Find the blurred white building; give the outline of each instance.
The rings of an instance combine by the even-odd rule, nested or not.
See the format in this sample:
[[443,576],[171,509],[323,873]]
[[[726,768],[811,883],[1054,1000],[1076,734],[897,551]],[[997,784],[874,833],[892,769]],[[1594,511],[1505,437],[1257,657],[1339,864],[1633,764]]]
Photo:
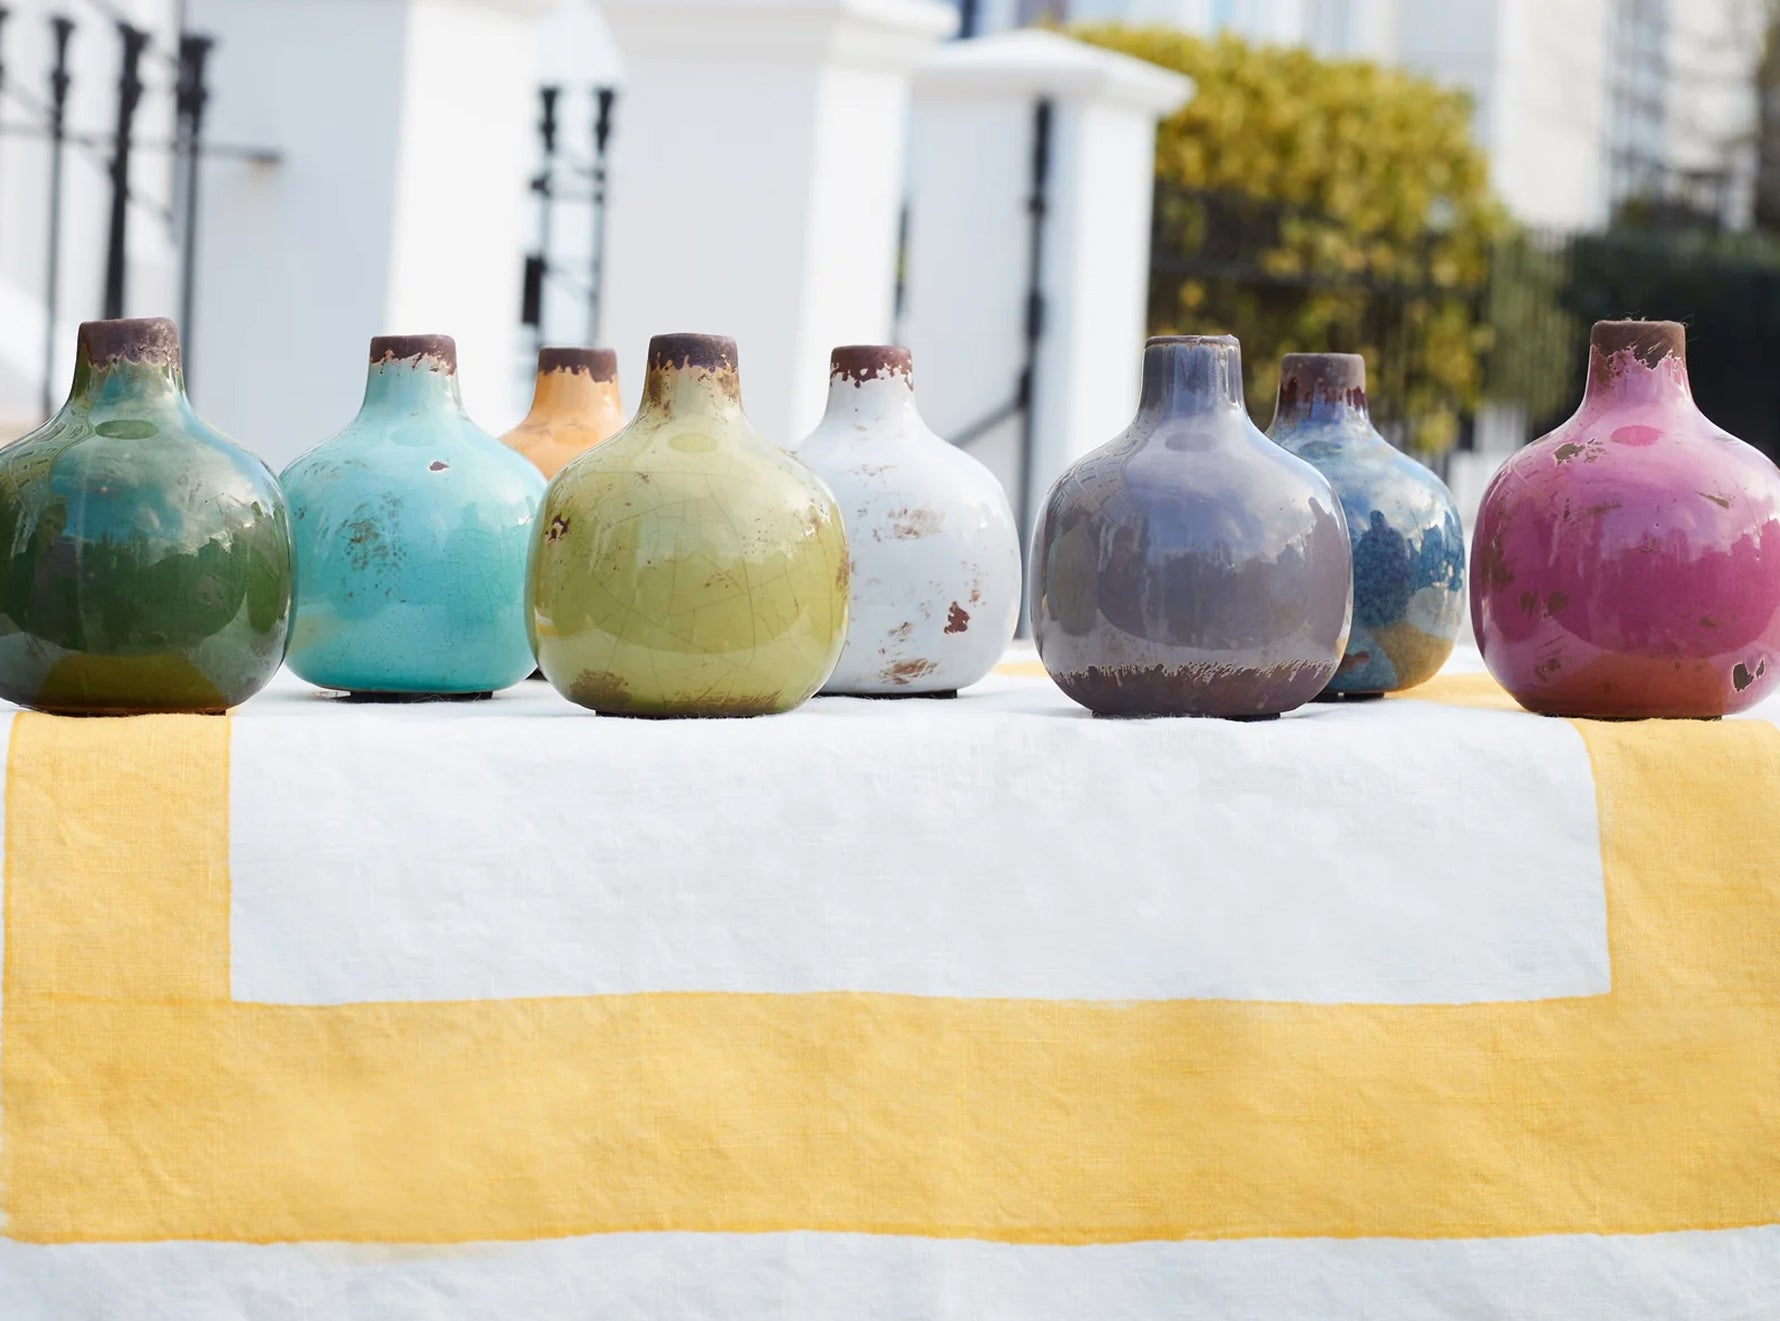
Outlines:
[[[1034,31],[953,46],[958,12],[941,0],[0,0],[0,356],[0,433],[20,435],[65,395],[78,321],[101,316],[121,20],[149,34],[131,175],[124,315],[181,315],[181,232],[171,92],[181,29],[215,37],[210,63],[194,298],[184,329],[193,402],[204,416],[279,467],[347,422],[359,400],[370,335],[442,331],[458,338],[462,390],[472,418],[499,433],[522,413],[535,330],[521,322],[528,258],[545,254],[541,335],[547,343],[605,342],[618,349],[627,396],[635,400],[647,335],[687,329],[737,337],[750,416],[775,441],[797,441],[821,414],[831,346],[904,337],[914,348],[932,424],[951,432],[993,415],[979,449],[1012,490],[1041,491],[1064,462],[1116,432],[1134,402],[1143,329],[1154,124],[1192,92],[1189,80],[1128,58]],[[75,20],[55,325],[46,314],[49,148],[44,135],[53,16]],[[549,207],[540,193],[547,87],[554,124]],[[1038,155],[1044,158],[1042,252],[1031,217]],[[1039,298],[1047,310],[1042,343],[1027,344],[1023,331]],[[1031,424],[1004,408],[1030,383]],[[603,91],[613,90],[604,152],[597,141]],[[1049,119],[1044,153],[1035,140],[1041,105]]]
[[1405,68],[1467,90],[1474,100],[1477,140],[1489,152],[1493,184],[1514,214],[1527,223],[1570,229],[1598,228],[1629,197],[1660,195],[1721,214],[1733,227],[1747,224],[1753,197],[1755,96],[1752,73],[1762,54],[1762,0],[958,0],[987,29],[1040,17],[1161,24],[1207,34],[1230,31],[1253,40],[1308,47],[1326,55],[1363,58]]
[[[1498,191],[1524,221],[1565,229],[1599,228],[1625,198],[1683,196],[1737,224],[1749,214],[1759,0],[318,0],[0,0],[0,426],[0,439],[25,431],[66,390],[76,322],[101,315],[121,19],[149,32],[131,175],[125,314],[180,314],[181,265],[172,86],[181,25],[214,35],[204,137],[223,151],[205,159],[188,364],[199,411],[279,466],[345,423],[359,401],[365,341],[374,333],[443,331],[458,337],[466,403],[485,428],[504,431],[521,413],[534,332],[520,323],[526,255],[546,253],[542,338],[572,344],[593,336],[595,140],[600,88],[618,89],[611,111],[598,337],[617,347],[631,398],[648,332],[700,329],[738,337],[751,414],[771,436],[793,442],[819,413],[830,345],[901,337],[912,345],[930,422],[954,435],[989,417],[975,450],[1029,501],[1063,462],[1116,432],[1133,399],[1144,308],[1153,121],[1190,94],[1185,79],[1041,32],[1008,32],[1041,15],[1178,24],[1394,63],[1469,89]],[[42,133],[55,14],[74,19],[55,325],[46,318],[49,149]],[[556,173],[548,236],[537,193],[543,87],[556,87]],[[1039,104],[1050,105],[1042,235],[1032,225]],[[997,36],[965,45],[944,40],[962,18]],[[1023,379],[1032,385],[1032,424],[1010,409]],[[1034,297],[1043,303],[1043,342],[1025,342]]]

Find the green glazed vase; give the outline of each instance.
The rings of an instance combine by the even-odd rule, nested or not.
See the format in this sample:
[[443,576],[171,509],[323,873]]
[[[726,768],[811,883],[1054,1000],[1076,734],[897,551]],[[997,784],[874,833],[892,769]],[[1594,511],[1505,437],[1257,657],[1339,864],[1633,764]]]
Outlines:
[[838,660],[846,635],[849,560],[839,511],[827,487],[808,468],[758,435],[742,411],[734,341],[711,335],[664,335],[651,340],[641,408],[631,422],[610,439],[572,460],[550,483],[534,530],[527,594],[527,614],[543,675],[569,700],[603,713],[639,716],[719,717],[770,714],[795,709],[823,685]]
[[274,676],[285,654],[292,588],[291,540],[284,498],[267,465],[197,419],[184,392],[176,328],[165,319],[98,321],[81,325],[72,395],[43,427],[0,450],[0,605],[0,696],[26,706],[61,714],[220,713],[252,696]]

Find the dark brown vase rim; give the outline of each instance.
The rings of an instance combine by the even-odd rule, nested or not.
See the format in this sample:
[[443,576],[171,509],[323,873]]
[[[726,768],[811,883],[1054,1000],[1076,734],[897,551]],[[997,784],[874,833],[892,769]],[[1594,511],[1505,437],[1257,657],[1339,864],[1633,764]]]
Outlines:
[[158,367],[179,367],[180,349],[177,328],[171,319],[155,317],[90,321],[79,324],[77,344],[82,357],[95,368],[114,362],[123,361]]
[[736,340],[725,336],[691,333],[672,333],[653,336],[649,344],[647,364],[649,371],[696,368],[716,373],[736,371],[738,358]]
[[831,352],[830,379],[851,379],[858,384],[871,379],[888,378],[895,374],[912,379],[912,355],[906,347],[886,345],[847,345],[835,347]]
[[1315,402],[1343,403],[1358,408],[1366,407],[1366,370],[1363,355],[1341,353],[1287,353],[1281,359],[1277,410],[1287,414]]
[[616,381],[618,371],[618,362],[615,350],[607,348],[563,347],[546,347],[539,350],[537,368],[540,374],[558,371],[566,371],[589,375],[595,382]]
[[369,359],[372,364],[376,364],[413,359],[433,359],[441,370],[454,374],[457,368],[457,352],[454,339],[450,335],[434,334],[418,335],[390,335],[374,337],[370,342]]
[[1591,349],[1606,358],[1622,352],[1630,352],[1636,360],[1653,368],[1665,358],[1671,356],[1685,360],[1686,333],[1684,324],[1673,321],[1630,320],[1603,320],[1594,323],[1591,334]]

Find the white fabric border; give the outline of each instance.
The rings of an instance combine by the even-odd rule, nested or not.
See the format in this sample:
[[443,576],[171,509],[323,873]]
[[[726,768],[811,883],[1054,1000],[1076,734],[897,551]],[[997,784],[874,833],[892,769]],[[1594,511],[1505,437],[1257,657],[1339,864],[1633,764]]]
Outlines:
[[781,1321],[792,1317],[856,1321],[1108,1321],[1136,1317],[1208,1321],[1495,1321],[1638,1321],[1674,1318],[1765,1321],[1780,1313],[1780,1226],[1760,1229],[1621,1237],[1574,1236],[1485,1240],[1253,1240],[1062,1247],[812,1233],[746,1235],[661,1233],[445,1248],[359,1248],[340,1245],[115,1244],[41,1247],[0,1240],[0,1315],[9,1321],[216,1321],[514,1321]]
[[238,1000],[311,1004],[673,991],[793,992],[847,990],[948,996],[1114,1000],[1204,998],[1325,1002],[1450,1003],[1599,994],[1610,988],[1593,779],[1581,739],[1568,724],[1419,702],[1313,705],[1272,723],[1094,720],[1045,681],[993,677],[953,702],[819,699],[793,715],[750,721],[637,722],[581,714],[537,682],[479,704],[349,707],[287,681],[246,708],[232,731],[232,987]]

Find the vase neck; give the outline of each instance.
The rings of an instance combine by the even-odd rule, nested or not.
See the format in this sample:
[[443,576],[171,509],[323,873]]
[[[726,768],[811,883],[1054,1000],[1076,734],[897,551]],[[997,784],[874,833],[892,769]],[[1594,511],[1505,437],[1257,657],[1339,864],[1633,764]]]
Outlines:
[[176,364],[160,365],[121,361],[95,366],[82,360],[77,363],[70,399],[71,404],[91,410],[101,411],[122,406],[179,406],[185,404],[185,391],[181,370]]
[[185,395],[178,339],[173,323],[160,317],[83,323],[79,329],[75,369],[69,404],[91,409],[106,409],[127,404],[134,407],[157,404],[184,405]]
[[540,353],[533,397],[526,421],[533,422],[555,419],[595,419],[618,408],[619,398],[615,354],[610,350],[543,349]]
[[371,341],[370,361],[361,412],[391,411],[405,413],[440,411],[464,415],[458,384],[455,345],[448,336],[379,336]]
[[1351,354],[1287,354],[1282,358],[1275,416],[1269,433],[1310,425],[1326,425],[1350,422],[1370,427],[1364,358]]
[[832,350],[825,418],[870,428],[917,418],[912,378],[912,361],[908,350],[892,346],[847,346]]
[[1592,416],[1608,409],[1630,405],[1692,404],[1692,397],[1685,356],[1685,331],[1677,322],[1597,322],[1591,336],[1587,382],[1580,414]]
[[639,415],[652,417],[703,416],[728,419],[743,415],[734,341],[718,336],[676,334],[657,336],[651,339]]
[[1239,341],[1231,336],[1154,337],[1145,344],[1140,411],[1147,414],[1172,416],[1244,411]]

